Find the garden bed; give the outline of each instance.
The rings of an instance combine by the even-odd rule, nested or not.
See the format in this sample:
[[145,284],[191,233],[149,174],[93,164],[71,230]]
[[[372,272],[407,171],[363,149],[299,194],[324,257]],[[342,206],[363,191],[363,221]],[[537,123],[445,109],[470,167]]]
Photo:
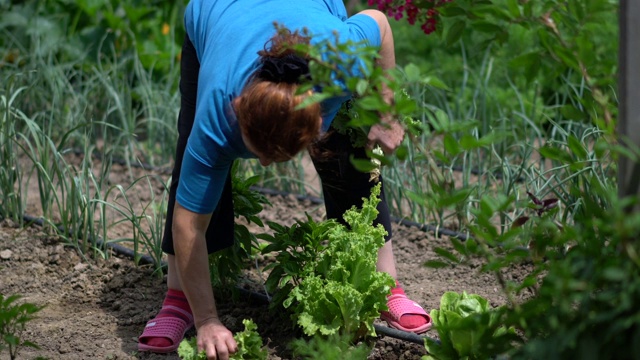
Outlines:
[[[24,301],[45,306],[36,320],[28,323],[24,338],[39,344],[40,350],[22,348],[19,358],[83,359],[94,358],[123,359],[176,359],[176,354],[158,355],[137,353],[136,340],[146,322],[158,311],[166,289],[165,279],[154,274],[150,266],[136,266],[130,258],[113,256],[106,260],[84,257],[55,237],[43,233],[41,228],[35,225],[21,229],[7,219],[0,224],[0,265],[3,275],[0,285],[0,294],[21,294]],[[437,257],[433,251],[435,247],[449,247],[448,239],[435,237],[415,227],[394,224],[394,246],[399,278],[409,296],[423,305],[427,311],[439,306],[440,296],[446,291],[475,293],[487,298],[495,306],[504,304],[505,300],[496,281],[491,275],[478,273],[479,266],[472,264],[450,268],[434,269],[423,267],[424,262]],[[292,357],[286,346],[298,333],[290,320],[269,312],[268,306],[260,300],[241,295],[235,299],[228,297],[217,299],[219,312],[223,322],[233,331],[243,330],[242,319],[249,318],[254,320],[270,354],[270,359],[288,359]],[[271,205],[261,213],[261,218],[287,225],[304,218],[306,210],[316,219],[322,219],[323,207],[306,200],[301,201],[292,196],[268,196]],[[386,336],[379,336],[369,359],[418,359],[426,353],[424,346]],[[263,292],[260,282],[267,277],[254,268],[246,271],[245,281],[239,285],[253,292]],[[526,273],[515,269],[506,275],[507,279],[514,279]],[[115,172],[123,175],[122,179],[110,179],[126,183],[127,171]],[[433,329],[427,336],[437,337]],[[147,183],[139,182],[145,188]]]

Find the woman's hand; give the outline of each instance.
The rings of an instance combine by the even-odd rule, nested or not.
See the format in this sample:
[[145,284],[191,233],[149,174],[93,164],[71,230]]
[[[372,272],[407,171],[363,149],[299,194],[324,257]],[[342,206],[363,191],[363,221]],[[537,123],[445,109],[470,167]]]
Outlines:
[[197,325],[197,342],[198,350],[200,351],[205,350],[208,360],[228,360],[230,354],[237,352],[237,344],[233,336],[232,332],[227,329],[217,318],[212,318],[205,321],[201,324]]
[[389,119],[388,116],[382,116],[381,122],[372,126],[368,134],[369,147],[373,148],[376,144],[380,146],[384,153],[388,155],[394,152],[399,147],[403,140],[404,136],[404,129],[398,121]]

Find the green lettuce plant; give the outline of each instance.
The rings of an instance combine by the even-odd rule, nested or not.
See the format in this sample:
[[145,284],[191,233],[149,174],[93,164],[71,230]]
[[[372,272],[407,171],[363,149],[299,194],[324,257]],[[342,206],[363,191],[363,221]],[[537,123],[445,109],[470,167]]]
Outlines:
[[[355,341],[367,335],[375,335],[373,322],[386,307],[386,297],[394,283],[390,275],[376,271],[378,249],[383,246],[386,232],[381,225],[373,226],[372,224],[378,213],[376,207],[379,202],[380,185],[373,188],[370,198],[365,200],[361,209],[352,208],[344,214],[345,225],[333,221],[307,226],[296,225],[294,229],[278,226],[279,232],[271,238],[265,237],[269,242],[278,243],[282,238],[286,242],[290,240],[289,235],[299,232],[297,236],[306,240],[299,243],[301,256],[292,256],[293,252],[275,259],[281,263],[272,267],[279,272],[270,280],[272,285],[277,283],[287,293],[282,306],[292,309],[298,324],[307,336],[317,335],[326,336],[337,334],[346,336]],[[267,246],[266,250],[273,250],[283,245]],[[305,229],[313,232],[304,234]],[[294,262],[303,259],[303,263]]]
[[[230,356],[230,360],[259,360],[266,359],[268,354],[266,349],[263,348],[262,340],[257,331],[257,326],[251,319],[244,319],[243,322],[245,329],[241,332],[236,333],[234,336],[238,346],[237,352]],[[192,360],[207,359],[206,355],[204,351],[198,352],[197,345],[197,339],[194,337],[190,339],[185,339],[181,342],[177,351],[180,359],[187,360]]]
[[293,354],[298,358],[322,360],[331,359],[366,359],[372,350],[372,343],[362,342],[354,345],[348,337],[342,336],[336,334],[327,337],[319,336],[315,336],[310,339],[296,339],[290,345],[293,350]]
[[265,283],[266,291],[272,296],[270,308],[280,308],[289,295],[292,289],[301,284],[304,274],[304,269],[307,264],[313,262],[325,248],[329,230],[338,224],[333,220],[316,222],[307,214],[306,222],[299,220],[289,227],[273,222],[266,223],[273,231],[273,235],[267,234],[259,234],[258,237],[264,240],[269,244],[261,250],[264,255],[275,254],[275,261],[267,265],[263,270],[269,274]]
[[488,359],[504,353],[511,348],[513,343],[520,340],[514,329],[503,326],[500,320],[502,313],[501,308],[493,309],[485,298],[474,294],[447,292],[441,297],[440,309],[433,309],[430,314],[432,318],[439,337],[439,341],[426,337],[425,346],[429,354],[421,358],[425,360],[472,359]]

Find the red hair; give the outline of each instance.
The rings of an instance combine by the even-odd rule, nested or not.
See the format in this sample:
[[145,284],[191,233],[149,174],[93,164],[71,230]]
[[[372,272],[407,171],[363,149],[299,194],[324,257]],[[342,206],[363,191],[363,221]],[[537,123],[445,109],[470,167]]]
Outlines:
[[[311,142],[317,138],[321,130],[321,110],[319,102],[301,108],[297,107],[312,94],[311,90],[302,94],[298,93],[299,84],[295,83],[268,81],[254,76],[242,91],[239,97],[234,100],[234,108],[242,133],[256,151],[262,155],[272,160],[289,159],[308,146]],[[298,55],[294,48],[296,44],[308,44],[310,39],[297,31],[293,33],[280,27],[277,33],[269,42],[271,46],[259,52],[260,57],[282,58],[292,54]]]

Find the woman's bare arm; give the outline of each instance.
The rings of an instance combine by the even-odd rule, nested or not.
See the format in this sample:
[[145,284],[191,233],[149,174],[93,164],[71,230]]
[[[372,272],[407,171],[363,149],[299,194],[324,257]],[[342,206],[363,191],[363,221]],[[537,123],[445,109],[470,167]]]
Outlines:
[[173,237],[176,267],[178,278],[192,310],[198,335],[198,347],[207,352],[208,358],[216,358],[220,360],[227,360],[230,353],[234,353],[237,348],[233,335],[219,320],[212,288],[209,270],[207,249],[205,235],[212,214],[198,214],[190,211],[176,203],[173,221]]
[[[381,114],[381,122],[373,126],[370,130],[368,135],[368,139],[371,146],[378,144],[386,154],[391,153],[401,144],[404,137],[404,130],[401,124],[397,120],[386,114]],[[393,35],[389,22],[385,14],[377,10],[367,9],[358,14],[364,14],[373,18],[377,23],[380,31],[381,43],[379,54],[378,64],[385,70],[389,70],[395,68],[396,64],[395,59],[395,51]],[[387,86],[383,84],[382,93],[384,100],[390,104],[394,101],[394,94]]]

